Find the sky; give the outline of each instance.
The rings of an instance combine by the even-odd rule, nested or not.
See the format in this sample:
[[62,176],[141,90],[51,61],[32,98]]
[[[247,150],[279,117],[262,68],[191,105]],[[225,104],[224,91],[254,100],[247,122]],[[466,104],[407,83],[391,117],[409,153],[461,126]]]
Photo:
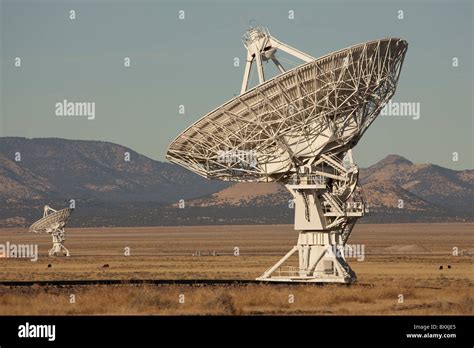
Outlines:
[[[0,0],[0,136],[45,137],[109,141],[126,146],[153,159],[164,160],[167,146],[180,132],[209,111],[229,100],[240,91],[246,53],[240,38],[251,23],[266,26],[276,38],[315,57],[359,43],[387,37],[400,37],[408,41],[409,46],[393,102],[419,103],[420,116],[379,116],[354,150],[355,161],[364,168],[390,154],[399,154],[416,163],[432,163],[454,169],[473,169],[473,0],[420,1],[378,1],[264,1],[260,0],[244,1],[90,1],[46,1]],[[57,117],[56,104],[65,100],[76,102],[95,102],[95,117]],[[130,67],[124,66],[126,56],[130,58]],[[234,58],[240,58],[240,66],[234,66]],[[180,105],[184,105],[185,114],[180,114]],[[71,10],[75,11],[75,18],[71,19]]]

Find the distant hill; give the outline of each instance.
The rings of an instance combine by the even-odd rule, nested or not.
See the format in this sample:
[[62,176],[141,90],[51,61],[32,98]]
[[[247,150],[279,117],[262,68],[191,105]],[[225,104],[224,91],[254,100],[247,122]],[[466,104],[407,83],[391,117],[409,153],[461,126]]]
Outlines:
[[[398,155],[390,155],[374,165],[360,171],[360,182],[372,213],[363,219],[367,221],[387,222],[400,221],[431,221],[468,220],[472,219],[474,203],[474,170],[455,171],[431,164],[414,164],[408,160]],[[255,208],[254,212],[264,216],[275,215],[276,220],[279,216],[291,223],[292,213],[288,213],[288,202],[292,197],[283,186],[276,183],[239,183],[215,193],[188,202],[189,207],[203,207],[243,209],[245,212],[249,206]],[[403,200],[403,208],[399,208],[399,200]]]
[[194,199],[187,203],[189,206],[198,207],[225,206],[243,207],[246,206],[260,207],[285,204],[291,197],[290,193],[283,185],[276,183],[236,183],[229,187],[205,197]]
[[[42,139],[8,138],[0,138],[0,180],[10,183],[7,189],[0,189],[0,193],[3,197],[18,198],[66,197],[75,198],[98,199],[106,201],[141,202],[151,201],[165,203],[184,198],[194,197],[212,192],[224,186],[221,182],[206,180],[176,165],[153,160],[123,146],[101,141],[80,141],[50,138]],[[14,162],[14,156],[19,151],[22,161]],[[130,161],[125,160],[125,153],[129,153]]]
[[[103,216],[103,220],[107,221],[119,211],[123,222],[126,213],[139,214],[141,209],[153,209],[178,200],[202,196],[226,187],[226,183],[206,180],[176,165],[153,160],[123,146],[107,142],[97,141],[81,141],[52,138],[32,139],[13,137],[1,137],[0,142],[0,202],[5,207],[0,210],[0,220],[24,215],[29,216],[37,216],[46,202],[52,206],[64,206],[73,198],[77,204],[77,213],[86,211],[91,219],[93,215]],[[19,161],[15,161],[17,152],[21,156]],[[127,152],[131,161],[124,160]]]
[[[291,196],[283,186],[275,183],[241,183],[233,184],[217,181],[208,181],[176,165],[153,160],[121,145],[98,141],[79,141],[53,138],[35,139],[5,137],[0,139],[0,226],[27,226],[41,215],[43,205],[47,204],[59,208],[67,206],[71,198],[76,201],[76,210],[70,224],[78,226],[123,226],[233,223],[237,224],[272,223],[292,223],[293,213],[288,204]],[[372,166],[361,170],[360,180],[372,213],[360,221],[392,222],[397,221],[461,221],[473,219],[474,170],[455,171],[430,164],[414,164],[401,156],[391,155]],[[399,199],[403,199],[404,209],[397,208]],[[21,161],[15,161],[15,153],[20,153]],[[184,209],[175,204],[183,199]],[[127,152],[131,161],[124,160]]]
[[428,210],[437,207],[454,212],[472,213],[474,206],[474,170],[455,171],[432,164],[414,164],[401,156],[391,155],[371,167],[361,170],[361,183],[370,202],[374,207],[396,207],[399,198],[403,199],[406,207],[411,210]]

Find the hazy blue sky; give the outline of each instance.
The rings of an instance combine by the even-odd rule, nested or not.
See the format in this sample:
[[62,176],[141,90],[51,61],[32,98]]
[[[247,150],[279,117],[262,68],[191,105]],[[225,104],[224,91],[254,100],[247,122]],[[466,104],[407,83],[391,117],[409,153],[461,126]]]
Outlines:
[[[275,37],[313,56],[318,56],[358,43],[386,37],[402,37],[410,43],[394,101],[420,103],[421,115],[419,120],[408,117],[379,117],[367,132],[355,150],[356,161],[362,166],[370,165],[391,153],[400,154],[415,162],[425,163],[429,162],[456,169],[473,168],[473,1],[260,1],[18,1],[3,0],[1,4],[1,136],[50,137],[103,140],[122,144],[152,158],[163,160],[168,143],[186,127],[213,108],[221,104],[239,92],[244,66],[234,67],[234,56],[244,60],[245,50],[239,38],[252,19],[268,27]],[[96,102],[96,116],[94,120],[83,118],[63,118],[55,116],[55,104],[63,100]],[[123,67],[124,57],[131,57],[131,68]],[[452,67],[452,57],[459,57],[459,68]],[[69,10],[76,10],[76,20],[69,20]],[[178,10],[185,10],[185,20],[178,20]],[[452,152],[459,152],[459,162],[452,162]],[[177,108],[185,104],[186,115],[180,115]],[[404,10],[404,20],[397,19],[397,10]],[[14,67],[15,57],[21,57],[21,67]],[[290,10],[294,11],[294,20],[287,18]]]

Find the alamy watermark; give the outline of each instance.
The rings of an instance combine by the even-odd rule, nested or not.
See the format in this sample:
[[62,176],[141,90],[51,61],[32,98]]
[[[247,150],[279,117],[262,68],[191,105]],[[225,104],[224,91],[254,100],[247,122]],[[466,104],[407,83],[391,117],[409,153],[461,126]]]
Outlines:
[[420,102],[394,102],[390,99],[387,104],[383,107],[380,113],[381,116],[405,117],[410,117],[414,120],[420,119],[421,113]]
[[65,99],[64,100],[55,104],[55,115],[59,117],[87,117],[88,120],[95,120],[95,102],[72,102]]
[[230,150],[226,151],[220,150],[218,153],[218,159],[217,157],[218,162],[227,164],[228,165],[235,164],[239,164],[243,167],[250,168],[255,168],[257,165],[257,156],[255,150]]
[[365,245],[363,244],[345,244],[343,248],[339,248],[335,245],[327,249],[326,253],[331,254],[329,255],[334,255],[337,257],[352,258],[356,258],[358,262],[359,261],[364,261],[365,259]]
[[0,258],[24,258],[29,259],[33,262],[36,262],[38,259],[38,244],[17,244],[11,243],[7,241],[5,244],[0,244]]
[[31,324],[27,321],[24,325],[19,325],[18,330],[18,338],[45,338],[49,341],[55,341],[56,334],[56,325],[43,325]]

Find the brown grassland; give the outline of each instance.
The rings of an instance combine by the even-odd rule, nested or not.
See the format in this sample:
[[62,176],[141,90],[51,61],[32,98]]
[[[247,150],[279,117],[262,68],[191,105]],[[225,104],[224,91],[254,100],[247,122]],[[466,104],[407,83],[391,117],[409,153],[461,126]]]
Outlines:
[[[393,224],[381,225],[357,224],[348,244],[364,244],[365,257],[362,262],[350,257],[349,263],[358,276],[358,282],[350,285],[244,284],[228,285],[130,285],[20,286],[0,285],[0,315],[77,315],[81,314],[104,315],[146,314],[169,315],[247,315],[257,314],[298,315],[433,315],[474,314],[473,284],[474,272],[470,253],[474,254],[473,224],[465,223],[443,224]],[[26,259],[0,258],[0,281],[107,279],[254,279],[286,253],[296,241],[297,234],[290,225],[266,225],[262,226],[216,226],[129,228],[68,228],[66,245],[73,255],[68,258],[48,258],[47,252],[51,245],[50,236],[27,233],[23,228],[0,229],[0,243],[39,244],[40,257],[36,263]],[[240,256],[233,256],[234,247],[239,247]],[[125,248],[130,248],[130,256],[124,256]],[[459,255],[453,256],[453,248],[457,248]],[[201,251],[201,256],[191,256],[196,251]],[[75,303],[70,303],[71,295],[75,296]],[[218,255],[210,256],[214,250]]]

